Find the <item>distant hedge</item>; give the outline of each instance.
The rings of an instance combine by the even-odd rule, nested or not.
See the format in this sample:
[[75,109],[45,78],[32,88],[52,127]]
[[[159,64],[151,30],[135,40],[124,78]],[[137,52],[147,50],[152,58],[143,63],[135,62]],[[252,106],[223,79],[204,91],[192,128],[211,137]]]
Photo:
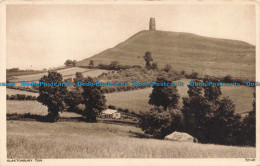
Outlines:
[[8,95],[7,93],[6,98],[8,100],[35,100],[38,98],[36,96],[28,95],[20,94],[12,95]]
[[[37,93],[40,92],[36,89],[31,88],[27,87],[13,86],[7,86],[7,88],[12,89],[24,91],[33,92],[33,93]],[[38,87],[33,87],[36,88]]]

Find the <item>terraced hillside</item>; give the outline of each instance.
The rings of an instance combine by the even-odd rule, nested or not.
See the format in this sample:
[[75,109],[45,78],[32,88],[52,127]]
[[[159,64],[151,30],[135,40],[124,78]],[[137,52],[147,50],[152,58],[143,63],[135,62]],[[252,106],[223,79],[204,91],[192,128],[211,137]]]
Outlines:
[[113,48],[104,51],[89,58],[80,61],[77,65],[80,66],[88,66],[90,60],[94,60],[95,64],[103,63],[107,64],[115,60],[124,65],[140,65],[144,66],[145,64],[143,57],[146,51],[150,51],[154,60],[158,63],[159,67],[163,67],[166,64],[170,64],[177,70],[184,70],[188,72],[194,71],[198,72],[202,75],[209,74],[207,75],[223,76],[230,74],[234,77],[253,79],[255,78],[255,46],[249,44],[241,41],[204,37],[193,34],[176,32],[158,31],[141,31]]

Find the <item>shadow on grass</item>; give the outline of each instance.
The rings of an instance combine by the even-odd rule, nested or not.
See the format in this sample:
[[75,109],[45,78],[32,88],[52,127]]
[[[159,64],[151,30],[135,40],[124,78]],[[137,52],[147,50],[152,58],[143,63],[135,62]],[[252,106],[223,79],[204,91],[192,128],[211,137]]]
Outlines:
[[[27,113],[25,114],[21,114],[13,113],[11,114],[7,114],[7,120],[16,120],[27,121],[31,121],[48,122],[52,122],[48,119],[50,118],[47,116],[40,115]],[[77,122],[84,121],[84,118],[80,117],[62,117],[57,121],[62,122],[66,121]]]
[[145,138],[148,139],[153,137],[145,134],[144,134],[136,132],[130,131],[128,132],[133,134],[133,135],[129,137],[138,138]]

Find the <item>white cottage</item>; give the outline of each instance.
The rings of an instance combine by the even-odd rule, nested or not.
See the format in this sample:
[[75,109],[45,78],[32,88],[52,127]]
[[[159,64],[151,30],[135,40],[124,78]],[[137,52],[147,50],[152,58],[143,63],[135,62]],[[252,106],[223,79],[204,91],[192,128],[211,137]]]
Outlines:
[[107,109],[107,110],[102,111],[101,116],[101,118],[107,118],[120,119],[121,117],[121,113],[120,113],[116,110],[111,109]]

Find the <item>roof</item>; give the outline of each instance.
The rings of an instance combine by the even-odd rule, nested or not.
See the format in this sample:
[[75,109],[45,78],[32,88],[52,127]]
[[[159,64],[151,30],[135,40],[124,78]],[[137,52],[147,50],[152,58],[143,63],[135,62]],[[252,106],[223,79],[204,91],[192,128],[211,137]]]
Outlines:
[[102,111],[102,113],[107,114],[112,114],[117,112],[117,110],[109,109]]

